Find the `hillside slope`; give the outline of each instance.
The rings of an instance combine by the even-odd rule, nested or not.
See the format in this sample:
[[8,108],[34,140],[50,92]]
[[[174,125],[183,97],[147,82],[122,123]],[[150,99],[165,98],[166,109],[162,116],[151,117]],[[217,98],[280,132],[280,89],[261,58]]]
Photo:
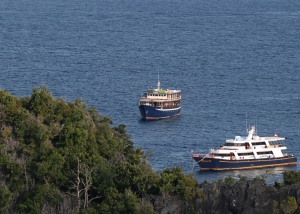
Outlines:
[[122,124],[114,127],[112,120],[98,113],[95,107],[88,108],[87,104],[80,98],[68,103],[60,98],[54,98],[45,86],[33,89],[30,97],[19,98],[4,90],[0,90],[0,206],[2,213],[131,213],[154,213],[154,209],[150,202],[146,202],[141,198],[147,194],[162,195],[180,195],[185,201],[200,195],[196,180],[190,175],[184,175],[180,167],[165,170],[159,173],[153,171],[147,160],[146,156],[141,148],[134,148],[133,143],[126,131],[126,126]]

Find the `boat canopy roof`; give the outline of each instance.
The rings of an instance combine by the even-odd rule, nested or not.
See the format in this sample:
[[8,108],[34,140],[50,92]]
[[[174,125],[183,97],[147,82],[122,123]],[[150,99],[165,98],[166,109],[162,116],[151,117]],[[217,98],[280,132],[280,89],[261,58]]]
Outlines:
[[272,141],[276,141],[285,140],[285,138],[281,137],[263,137],[255,136],[251,139],[249,139],[237,136],[239,138],[231,139],[227,139],[226,142],[234,143],[249,142],[263,142],[267,141],[271,142]]
[[150,94],[148,93],[152,94],[150,93],[155,94],[176,94],[181,92],[181,90],[175,90],[165,89],[167,90],[161,89],[148,89],[147,93]]
[[270,137],[261,137],[257,135],[255,135],[255,128],[253,125],[252,128],[248,131],[248,135],[247,137],[235,136],[235,138],[234,139],[230,139],[226,140],[226,142],[231,143],[251,142],[263,142],[267,141],[271,142],[272,141],[276,141],[285,140],[285,138],[276,136]]

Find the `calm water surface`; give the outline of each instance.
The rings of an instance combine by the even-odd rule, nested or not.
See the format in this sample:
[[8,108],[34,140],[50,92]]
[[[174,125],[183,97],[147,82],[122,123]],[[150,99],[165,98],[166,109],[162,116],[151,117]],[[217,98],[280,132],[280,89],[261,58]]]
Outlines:
[[[193,168],[191,157],[191,150],[201,153],[207,153],[208,149],[221,145],[229,138],[246,134],[246,121],[252,125],[257,124],[258,135],[273,135],[275,131],[285,138],[289,153],[293,153],[300,158],[299,140],[300,106],[299,86],[300,76],[300,2],[295,0],[284,1],[276,0],[188,0],[138,0],[126,1],[122,0],[84,1],[73,0],[44,2],[36,0],[18,0],[14,1],[2,0],[0,4],[0,88],[20,97],[29,96],[33,88],[45,84],[55,97],[62,97],[71,102],[78,97],[83,99],[91,106],[96,106],[101,113],[113,119],[114,125],[125,124],[135,146],[154,153],[154,157],[149,160],[156,171],[181,165],[185,173],[193,173],[200,183],[205,180],[213,181],[230,175],[235,177],[239,175],[253,177],[265,175],[267,170],[256,170],[221,172],[201,172],[198,167]],[[142,92],[152,86],[156,86],[158,71],[163,88],[182,90],[182,109],[181,116],[165,120],[150,122],[141,121],[137,105],[138,100]],[[273,175],[268,178],[270,182],[282,179],[281,174],[284,170],[299,170],[299,166],[288,168],[273,168]]]

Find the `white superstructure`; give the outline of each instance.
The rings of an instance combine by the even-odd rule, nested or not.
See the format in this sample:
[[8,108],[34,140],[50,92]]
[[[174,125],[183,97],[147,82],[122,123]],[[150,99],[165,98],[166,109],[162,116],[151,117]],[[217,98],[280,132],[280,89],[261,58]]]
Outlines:
[[282,151],[287,149],[283,142],[286,138],[276,136],[272,137],[262,137],[255,135],[255,126],[251,126],[253,127],[248,131],[248,136],[246,137],[237,136],[233,139],[228,139],[224,145],[217,149],[211,149],[209,154],[205,157],[213,157],[217,159],[226,159],[230,160],[249,159],[273,158],[282,157],[285,155]]

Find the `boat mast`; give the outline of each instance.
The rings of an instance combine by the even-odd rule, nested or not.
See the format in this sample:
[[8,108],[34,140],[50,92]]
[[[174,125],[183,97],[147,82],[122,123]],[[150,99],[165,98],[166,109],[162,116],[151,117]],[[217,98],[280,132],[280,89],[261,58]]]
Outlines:
[[255,133],[257,136],[258,132],[257,121],[257,117],[256,116],[255,123]]
[[247,111],[246,113],[246,134],[248,134],[248,128],[247,125],[248,127],[247,122]]
[[160,85],[159,74],[159,69],[158,71],[158,86],[157,84],[158,91],[160,89]]

